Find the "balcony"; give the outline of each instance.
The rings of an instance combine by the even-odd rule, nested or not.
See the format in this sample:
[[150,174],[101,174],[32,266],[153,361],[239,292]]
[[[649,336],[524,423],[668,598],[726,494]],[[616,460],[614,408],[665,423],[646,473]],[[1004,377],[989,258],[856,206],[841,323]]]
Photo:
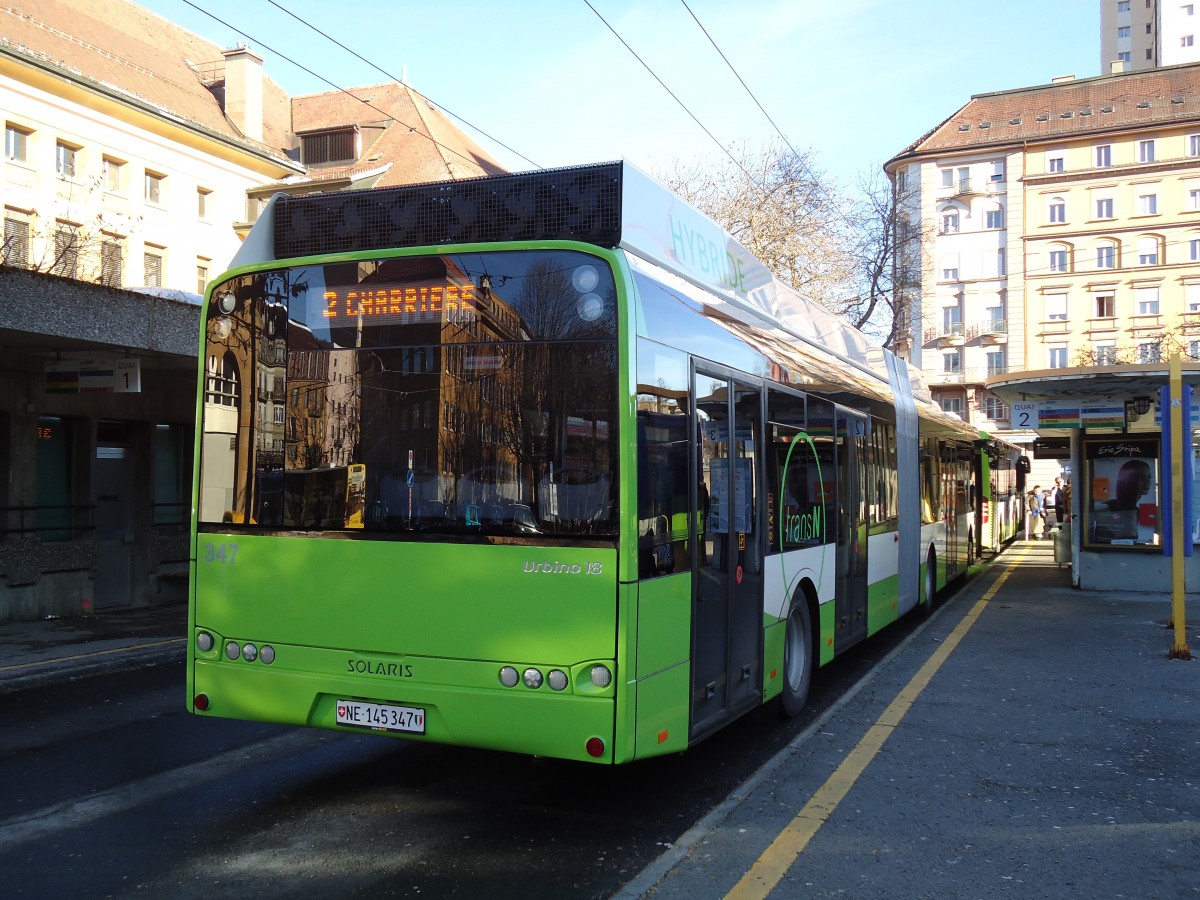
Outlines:
[[940,347],[961,346],[964,341],[964,331],[961,323],[951,323],[938,327],[926,329],[924,333],[924,345],[935,348]]
[[949,385],[963,385],[965,381],[964,373],[961,371],[948,371],[930,372],[926,373],[926,379],[930,386]]
[[1007,320],[995,319],[988,319],[971,326],[967,334],[968,340],[978,340],[984,344],[999,344],[1007,342]]

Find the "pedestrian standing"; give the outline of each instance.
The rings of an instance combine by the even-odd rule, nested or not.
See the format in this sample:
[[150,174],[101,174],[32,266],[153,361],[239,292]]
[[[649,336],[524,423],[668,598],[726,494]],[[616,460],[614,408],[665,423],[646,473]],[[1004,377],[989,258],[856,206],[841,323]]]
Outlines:
[[1041,527],[1042,495],[1040,485],[1035,485],[1026,497],[1026,519],[1025,540],[1038,539]]

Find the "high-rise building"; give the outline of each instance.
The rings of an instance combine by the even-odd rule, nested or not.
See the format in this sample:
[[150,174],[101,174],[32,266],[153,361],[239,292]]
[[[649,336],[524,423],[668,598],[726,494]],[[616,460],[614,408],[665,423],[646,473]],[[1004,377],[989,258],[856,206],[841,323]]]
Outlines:
[[990,431],[1019,438],[1020,424],[1011,420],[1008,405],[988,389],[988,380],[1007,373],[1160,362],[1175,351],[1200,359],[1200,63],[1082,79],[1065,78],[1046,85],[977,95],[938,126],[890,160],[885,167],[899,194],[897,283],[910,302],[897,350],[929,374],[935,397],[943,407]]
[[1165,0],[1101,0],[1101,72],[1131,71],[1200,61],[1200,19],[1197,15],[1197,3]]

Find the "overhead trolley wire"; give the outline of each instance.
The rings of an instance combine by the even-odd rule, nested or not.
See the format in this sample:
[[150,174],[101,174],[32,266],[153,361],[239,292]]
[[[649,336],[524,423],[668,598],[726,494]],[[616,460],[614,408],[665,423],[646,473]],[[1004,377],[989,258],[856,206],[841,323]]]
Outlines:
[[[294,13],[274,0],[267,0],[270,4],[312,30],[319,35],[373,68],[391,80],[399,83],[403,83],[400,79],[322,30]],[[545,168],[485,131],[410,86],[406,85],[409,91],[434,105],[443,112],[517,156],[537,169]]]
[[187,5],[244,37],[255,44],[323,82],[337,91],[343,93],[379,113],[383,117],[409,129],[410,132],[428,140],[437,146],[473,165],[478,165],[477,161],[455,149],[420,131],[417,127],[407,123],[374,105],[370,101],[357,96],[348,89],[339,85],[254,37],[189,0],[181,0]]

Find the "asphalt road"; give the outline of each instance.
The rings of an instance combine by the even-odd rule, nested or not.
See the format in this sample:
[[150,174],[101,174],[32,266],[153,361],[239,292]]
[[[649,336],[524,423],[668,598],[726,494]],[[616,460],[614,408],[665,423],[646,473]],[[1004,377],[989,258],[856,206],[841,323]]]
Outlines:
[[183,711],[184,668],[179,664],[115,673],[0,696],[0,867],[5,897],[306,897],[376,896],[570,898],[609,897],[712,809],[903,639],[915,621],[891,629],[822,671],[805,718],[783,722],[772,705],[753,713],[685,754],[614,768],[391,740],[194,717]]

